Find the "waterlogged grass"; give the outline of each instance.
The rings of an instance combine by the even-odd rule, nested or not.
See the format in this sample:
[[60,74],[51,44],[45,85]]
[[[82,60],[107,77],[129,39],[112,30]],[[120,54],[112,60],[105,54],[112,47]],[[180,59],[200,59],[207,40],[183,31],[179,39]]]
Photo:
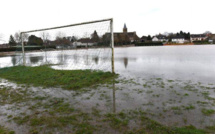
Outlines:
[[0,127],[0,134],[15,134],[15,132],[14,131],[10,131],[7,129],[1,126]]
[[213,126],[207,126],[206,128],[211,131],[215,132],[215,125]]
[[[13,104],[23,104],[25,101],[25,106],[29,112],[12,115],[7,115],[8,119],[13,121],[19,125],[26,125],[29,129],[29,133],[39,134],[40,133],[59,133],[57,132],[66,133],[75,133],[80,134],[85,133],[89,134],[98,133],[110,133],[114,132],[119,133],[127,133],[134,134],[138,133],[159,134],[205,134],[206,132],[202,130],[199,130],[193,127],[185,127],[181,128],[169,127],[163,125],[147,117],[147,113],[141,110],[133,110],[123,111],[115,113],[103,113],[95,107],[90,111],[83,111],[74,107],[72,104],[68,103],[66,99],[61,98],[57,98],[49,96],[44,97],[43,95],[35,95],[38,93],[24,89],[20,89],[0,87],[0,97],[7,101],[2,102],[0,105]],[[3,134],[10,134],[6,129],[0,128],[0,132],[2,131]],[[11,98],[10,94],[12,94],[15,99]],[[26,103],[27,102],[34,102],[32,103]],[[178,109],[177,107],[172,109]]]
[[[95,133],[117,133],[136,134],[140,133],[153,134],[206,134],[206,131],[214,132],[214,126],[209,126],[204,130],[199,130],[192,126],[185,126],[181,128],[173,127],[162,125],[163,122],[159,123],[149,118],[155,115],[149,111],[143,109],[123,110],[116,110],[120,112],[102,111],[98,105],[92,107],[92,110],[87,110],[85,111],[78,108],[77,105],[73,105],[73,101],[66,98],[58,98],[50,95],[40,94],[31,91],[29,87],[14,88],[6,86],[0,86],[0,106],[8,104],[17,105],[16,109],[23,106],[27,109],[19,113],[13,114],[14,112],[5,115],[9,120],[21,126],[23,125],[29,127],[29,133],[37,134],[38,133],[89,133],[87,134]],[[191,112],[199,110],[198,104],[204,105],[209,104],[214,100],[195,100],[196,103],[189,102],[178,105],[168,105],[168,103],[174,104],[178,103],[177,98],[178,96],[182,100],[188,98],[196,92],[194,86],[187,86],[184,90],[184,86],[175,85],[176,80],[169,80],[165,81],[159,78],[151,82],[143,82],[138,88],[133,90],[139,94],[145,94],[153,98],[147,103],[142,104],[143,107],[155,107],[156,103],[153,99],[160,98],[164,96],[163,94],[156,91],[157,87],[164,91],[166,87],[170,93],[177,97],[173,98],[168,98],[169,102],[162,102],[165,111],[158,116],[164,116],[170,113],[173,113],[178,116],[184,112]],[[99,101],[104,100],[111,100],[108,90],[103,91],[98,89],[93,90],[89,95],[82,96],[82,98],[90,99],[91,97],[95,98],[95,91],[99,92],[98,96]],[[80,96],[87,93],[88,91],[83,93],[81,89],[74,91],[64,91],[75,93],[68,97],[70,98]],[[138,85],[132,81],[115,81],[115,83],[119,83],[124,82],[128,85]],[[113,76],[111,75],[110,77],[106,77],[99,82],[108,82]],[[56,75],[62,76],[66,75],[65,80],[69,77],[65,72],[56,73]],[[186,125],[190,125],[189,118],[182,118]],[[24,84],[29,84],[48,87],[51,85],[28,83]],[[205,109],[205,111],[208,115],[212,115],[213,111]],[[127,99],[131,96],[126,92],[123,94]],[[176,87],[180,87],[183,92],[174,89]],[[72,77],[82,77],[77,74]],[[104,85],[111,86],[110,82]],[[13,81],[18,81],[14,77]],[[60,84],[56,86],[64,87]],[[202,95],[202,92],[197,92],[201,95]],[[203,116],[206,116],[202,110]],[[42,73],[39,77],[43,77]],[[115,91],[119,93],[119,89]],[[205,96],[209,96],[208,92]],[[80,89],[78,88],[70,88],[73,89]],[[51,68],[45,67],[49,70]],[[42,72],[49,74],[49,72]],[[94,84],[99,83],[95,81]],[[14,75],[12,73],[10,77]],[[53,78],[57,81],[57,78]]]
[[175,128],[175,133],[178,134],[206,134],[207,132],[206,131],[197,129],[193,126],[188,126],[180,128]]
[[[16,123],[18,121],[22,121],[22,124],[27,124],[35,129],[33,130],[37,132],[41,131],[41,126],[43,126],[42,130],[43,129],[47,129],[44,131],[48,133],[48,132],[53,130],[57,128],[59,131],[63,132],[65,128],[71,127],[70,129],[72,133],[87,133],[91,134],[96,133],[101,133],[102,130],[105,130],[106,133],[111,133],[109,132],[114,131],[118,133],[132,133],[136,134],[136,133],[159,134],[206,134],[206,131],[197,129],[195,127],[191,126],[179,128],[171,127],[164,126],[157,122],[146,117],[142,111],[134,110],[134,111],[115,113],[102,114],[98,117],[99,116],[93,116],[93,114],[91,113],[83,113],[81,112],[78,114],[59,116],[52,116],[46,116],[36,116],[34,115],[16,119]],[[130,123],[134,121],[137,122],[138,127],[130,127]]]
[[15,90],[11,89],[13,88],[8,88],[5,87],[1,88],[0,89],[0,95],[1,99],[0,100],[0,104],[11,104],[23,102],[27,101],[29,98],[28,94],[27,96],[27,91],[26,89],[22,89],[18,88]]
[[211,109],[202,109],[202,113],[207,116],[209,116],[215,114],[215,110]]
[[88,70],[55,70],[47,66],[32,67],[20,66],[15,66],[17,67],[13,67],[0,69],[0,77],[13,81],[14,81],[20,84],[31,84],[35,86],[54,87],[58,86],[67,89],[73,90],[91,86],[92,85],[99,83],[105,82],[111,79],[112,78],[116,77],[116,74],[113,74],[109,72],[96,71]]

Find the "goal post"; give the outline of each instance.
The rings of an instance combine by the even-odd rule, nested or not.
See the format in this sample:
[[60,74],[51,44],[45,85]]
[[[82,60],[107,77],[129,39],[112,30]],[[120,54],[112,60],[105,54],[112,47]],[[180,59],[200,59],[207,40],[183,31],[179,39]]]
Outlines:
[[[113,22],[113,18],[98,20],[79,23],[67,25],[48,28],[39,29],[21,32],[21,39],[22,37],[21,43],[22,51],[23,65],[33,65],[27,61],[27,57],[30,57],[33,50],[28,48],[30,51],[27,50],[27,46],[29,47],[36,46],[40,46],[41,48],[39,52],[45,53],[46,57],[46,63],[53,64],[63,64],[63,62],[59,63],[55,62],[55,57],[59,58],[61,56],[57,56],[60,52],[63,59],[65,58],[65,54],[69,60],[69,64],[67,68],[61,68],[64,69],[86,69],[105,70],[102,66],[106,64],[107,61],[110,67],[109,71],[115,74],[114,67],[114,43]],[[86,60],[86,58],[91,58],[91,59],[95,58],[95,61],[97,65],[93,64],[91,60],[87,61],[86,65],[82,65],[84,64],[82,60]],[[71,62],[74,62],[75,56],[81,57],[78,62],[81,62],[76,65]],[[24,42],[23,35],[28,35],[28,41]],[[44,60],[38,65],[45,64]],[[54,37],[57,31],[59,36]],[[48,32],[49,39],[45,37]],[[109,63],[110,60],[110,65]]]
[[115,71],[114,66],[114,39],[113,26],[113,19],[110,20],[110,25],[111,33],[110,31],[111,35],[111,46],[112,52],[111,61],[112,63],[111,62],[112,66],[112,73],[115,73],[114,69]]

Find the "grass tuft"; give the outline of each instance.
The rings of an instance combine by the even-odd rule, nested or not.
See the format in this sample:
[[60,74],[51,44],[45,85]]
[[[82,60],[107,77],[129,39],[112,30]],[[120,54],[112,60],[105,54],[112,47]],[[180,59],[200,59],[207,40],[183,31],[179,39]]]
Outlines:
[[213,114],[215,114],[215,110],[211,109],[202,109],[202,113],[207,116],[209,116]]

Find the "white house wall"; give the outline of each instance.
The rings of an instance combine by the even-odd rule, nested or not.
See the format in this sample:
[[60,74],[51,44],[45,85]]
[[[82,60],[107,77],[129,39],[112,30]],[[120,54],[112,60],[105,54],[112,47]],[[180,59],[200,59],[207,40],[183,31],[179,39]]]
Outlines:
[[172,39],[172,42],[180,43],[184,43],[186,41],[183,39]]
[[155,42],[159,41],[157,37],[155,37],[151,40],[154,42]]

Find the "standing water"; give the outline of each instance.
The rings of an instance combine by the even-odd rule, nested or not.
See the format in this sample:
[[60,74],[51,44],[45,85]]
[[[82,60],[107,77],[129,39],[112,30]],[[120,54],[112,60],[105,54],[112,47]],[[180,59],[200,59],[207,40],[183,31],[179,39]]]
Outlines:
[[[163,124],[170,126],[181,126],[192,125],[198,128],[204,128],[215,124],[215,114],[209,116],[202,112],[205,109],[210,109],[215,110],[214,106],[215,94],[215,46],[211,45],[203,45],[199,46],[187,46],[137,47],[115,48],[115,56],[114,60],[115,68],[115,72],[119,74],[118,82],[114,85],[114,89],[109,86],[100,85],[94,89],[82,94],[77,94],[77,92],[62,90],[58,88],[45,89],[33,88],[32,86],[32,90],[36,90],[41,94],[48,94],[48,95],[60,98],[65,98],[77,108],[83,109],[85,111],[89,111],[95,107],[103,112],[118,112],[122,111],[140,109],[146,112],[149,117]],[[84,55],[78,55],[78,52],[74,50],[68,50],[63,52],[59,51],[53,51],[51,55],[46,55],[42,52],[26,53],[27,65],[31,65],[35,66],[40,65],[46,61],[56,65],[51,66],[56,69],[105,69],[103,70],[111,69],[110,57],[106,57],[105,54],[100,57]],[[0,57],[0,67],[15,66],[21,56],[18,55]]]

